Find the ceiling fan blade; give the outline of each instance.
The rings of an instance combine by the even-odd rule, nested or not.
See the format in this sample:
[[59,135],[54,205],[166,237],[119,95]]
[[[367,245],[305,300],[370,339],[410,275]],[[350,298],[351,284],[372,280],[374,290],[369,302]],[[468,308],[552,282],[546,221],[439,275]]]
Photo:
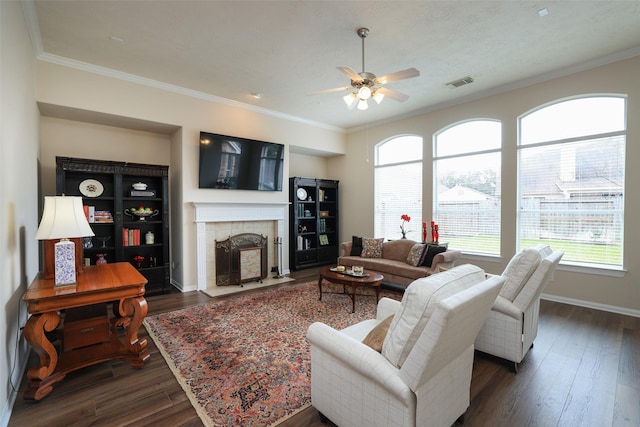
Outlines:
[[417,77],[421,74],[417,69],[413,68],[409,68],[404,70],[377,77],[374,82],[376,84],[384,84],[406,79]]
[[403,102],[407,100],[409,97],[408,95],[383,87],[379,87],[381,88],[376,89],[376,92],[382,93],[386,97],[390,98],[399,102]]
[[363,80],[361,76],[352,69],[349,67],[337,67],[337,69],[343,73],[353,81],[357,82]]
[[330,93],[353,89],[353,87],[349,86],[345,86],[347,87],[341,87],[323,90],[307,94],[310,96],[320,95]]

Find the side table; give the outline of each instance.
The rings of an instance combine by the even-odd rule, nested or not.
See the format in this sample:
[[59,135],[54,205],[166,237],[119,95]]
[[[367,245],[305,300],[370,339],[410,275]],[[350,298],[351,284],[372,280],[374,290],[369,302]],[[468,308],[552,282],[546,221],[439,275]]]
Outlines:
[[[83,272],[78,275],[78,282],[75,286],[54,287],[54,279],[44,279],[43,273],[39,273],[29,287],[23,298],[27,305],[27,310],[30,315],[24,329],[24,336],[39,357],[39,366],[30,368],[27,372],[29,382],[24,394],[24,399],[39,400],[51,393],[54,384],[62,380],[68,373],[84,367],[114,359],[130,360],[133,367],[142,367],[149,359],[146,339],[138,340],[138,330],[147,313],[148,308],[144,296],[147,279],[128,262],[123,262],[85,267]],[[111,319],[111,332],[109,341],[67,351],[57,350],[45,333],[56,330],[60,323],[60,311],[78,307],[111,302],[118,302],[118,312],[121,317]],[[126,328],[125,342],[118,337],[117,326]]]

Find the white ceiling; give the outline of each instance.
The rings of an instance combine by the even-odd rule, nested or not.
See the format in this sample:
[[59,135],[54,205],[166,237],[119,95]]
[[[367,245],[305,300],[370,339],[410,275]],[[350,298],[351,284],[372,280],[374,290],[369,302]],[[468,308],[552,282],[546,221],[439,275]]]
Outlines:
[[[640,1],[167,1],[47,1],[24,2],[27,18],[32,20],[32,35],[40,33],[34,42],[39,58],[105,69],[159,82],[173,89],[194,91],[301,119],[344,129],[351,129],[390,118],[409,115],[525,85],[640,54]],[[386,87],[411,95],[403,104],[387,98],[379,105],[372,103],[367,111],[348,111],[341,98],[347,91],[309,97],[311,92],[349,85],[349,81],[336,67],[345,65],[361,72],[361,41],[355,30],[363,26],[371,29],[366,41],[366,70],[379,76],[411,67],[417,68],[421,74],[418,78],[391,83]],[[451,90],[445,83],[470,75],[476,82]],[[548,15],[539,17],[538,10],[548,8]],[[260,100],[250,96],[251,92],[264,94]]]

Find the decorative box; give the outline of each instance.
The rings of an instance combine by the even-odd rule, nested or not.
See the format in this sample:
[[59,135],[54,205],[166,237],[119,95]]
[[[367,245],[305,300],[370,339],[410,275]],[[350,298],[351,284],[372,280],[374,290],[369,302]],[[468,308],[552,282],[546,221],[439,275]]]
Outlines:
[[319,213],[319,217],[321,218],[325,218],[329,217],[329,211],[320,211]]
[[106,304],[96,304],[94,305],[79,307],[67,310],[64,318],[63,333],[63,350],[67,351],[82,347],[109,341],[110,337],[110,327]]

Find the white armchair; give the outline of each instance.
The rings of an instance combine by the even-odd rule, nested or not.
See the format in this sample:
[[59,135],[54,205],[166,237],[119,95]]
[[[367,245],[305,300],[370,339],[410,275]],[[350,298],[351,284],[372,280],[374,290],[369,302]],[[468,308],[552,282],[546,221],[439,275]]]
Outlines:
[[[449,426],[464,414],[470,403],[470,388],[474,351],[473,342],[503,283],[503,278],[499,276],[486,279],[482,269],[471,265],[462,265],[440,274],[416,280],[407,289],[401,302],[383,298],[378,305],[377,318],[364,321],[340,331],[318,322],[309,327],[307,336],[311,344],[311,402],[324,418],[328,418],[341,427],[382,426]],[[381,352],[376,351],[361,341],[391,314],[395,315],[384,338]]]
[[518,365],[532,346],[537,335],[540,300],[540,296],[563,255],[561,251],[553,251],[548,245],[537,245],[526,249],[515,255],[510,261],[502,275],[505,279],[505,283],[475,341],[475,349],[513,362],[513,370],[517,373]]

